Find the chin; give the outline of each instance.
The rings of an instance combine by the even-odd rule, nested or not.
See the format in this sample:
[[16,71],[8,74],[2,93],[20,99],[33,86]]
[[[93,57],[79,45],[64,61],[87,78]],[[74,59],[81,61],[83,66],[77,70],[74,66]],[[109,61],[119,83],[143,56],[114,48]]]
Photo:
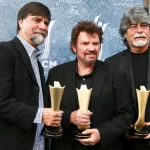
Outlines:
[[86,64],[91,65],[95,64],[96,60],[94,59],[95,60],[90,60],[86,61]]
[[142,41],[144,40],[139,40],[141,41],[133,42],[133,46],[136,47],[141,47],[145,46],[148,42],[147,40]]

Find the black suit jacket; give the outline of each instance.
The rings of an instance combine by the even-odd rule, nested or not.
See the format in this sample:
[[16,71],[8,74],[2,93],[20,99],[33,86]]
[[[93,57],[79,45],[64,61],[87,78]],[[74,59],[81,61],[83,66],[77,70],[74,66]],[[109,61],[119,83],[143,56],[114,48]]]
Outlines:
[[[134,115],[134,119],[133,123],[137,120],[138,114],[138,109],[136,93],[134,85],[134,81],[132,67],[131,60],[130,49],[127,49],[115,55],[110,57],[105,60],[108,64],[114,67],[115,66],[120,68],[124,70],[126,73],[128,80],[128,84],[130,85],[130,89],[132,92],[133,100],[132,105],[133,103]],[[149,68],[150,64],[150,49],[148,49],[148,73],[147,78],[148,76],[147,85],[147,89],[150,89],[150,66]],[[149,98],[146,109],[146,115],[145,117],[146,121],[150,121],[150,98]],[[147,144],[150,145],[150,142],[148,142],[150,140],[146,140],[144,141],[149,143]],[[137,142],[139,142],[138,140]]]
[[[34,72],[31,65],[30,59],[24,47],[20,41],[16,36],[13,40],[6,42],[1,42],[0,45],[0,150],[32,150],[35,138],[36,128],[36,124],[33,123],[35,117],[38,109],[39,89]],[[47,95],[43,70],[39,62],[38,61],[40,73],[45,105],[47,101]]]
[[70,115],[72,111],[76,110],[75,106],[75,100],[77,96],[76,94],[75,75],[76,66],[75,65],[75,61],[72,61],[59,66],[55,67],[49,71],[47,82],[48,84],[53,85],[55,81],[59,81],[61,85],[65,87],[61,103],[61,108],[64,112],[62,120],[63,134],[62,138],[59,140],[52,140],[52,146],[51,150],[76,150],[80,149],[85,150],[100,150],[103,148],[110,150],[115,149],[121,149],[120,139],[120,135],[130,127],[131,119],[132,121],[131,95],[129,91],[127,83],[125,74],[119,70],[115,68],[111,68],[101,61],[97,61],[96,64],[94,74],[93,88],[89,106],[89,110],[94,113],[91,117],[91,128],[96,128],[100,131],[101,141],[95,146],[83,146],[78,142],[74,140],[72,133],[74,130],[75,126],[70,123]]

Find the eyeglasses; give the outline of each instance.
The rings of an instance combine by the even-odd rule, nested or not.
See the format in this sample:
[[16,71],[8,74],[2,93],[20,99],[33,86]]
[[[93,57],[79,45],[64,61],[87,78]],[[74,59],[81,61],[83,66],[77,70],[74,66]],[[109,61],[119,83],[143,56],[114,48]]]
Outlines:
[[150,26],[150,25],[146,23],[143,23],[139,24],[132,24],[126,29],[130,29],[132,31],[137,31],[139,28],[143,30],[148,29]]

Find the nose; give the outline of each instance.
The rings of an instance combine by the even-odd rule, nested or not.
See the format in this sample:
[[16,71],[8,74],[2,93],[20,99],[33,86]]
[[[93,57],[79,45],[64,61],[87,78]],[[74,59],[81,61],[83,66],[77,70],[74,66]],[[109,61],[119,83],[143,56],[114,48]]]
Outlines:
[[92,51],[96,50],[95,49],[93,44],[90,44],[89,46],[89,50]]
[[142,29],[140,25],[138,25],[138,27],[137,32],[141,33],[142,31]]

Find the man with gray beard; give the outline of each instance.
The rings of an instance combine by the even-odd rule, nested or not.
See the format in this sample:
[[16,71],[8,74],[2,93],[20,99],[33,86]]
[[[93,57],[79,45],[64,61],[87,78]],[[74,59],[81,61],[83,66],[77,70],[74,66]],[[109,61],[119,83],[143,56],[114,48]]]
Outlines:
[[19,10],[18,14],[17,23],[17,36],[10,41],[0,43],[0,142],[0,150],[40,150],[49,149],[46,144],[44,137],[40,135],[42,129],[44,124],[48,126],[59,126],[61,120],[62,112],[56,112],[49,108],[43,108],[48,106],[48,95],[47,88],[45,82],[44,76],[43,69],[37,57],[39,56],[40,52],[37,47],[44,41],[47,35],[48,31],[48,26],[51,19],[51,15],[50,11],[46,6],[41,3],[37,2],[30,2],[25,5]]
[[[114,66],[117,66],[125,71],[128,77],[128,84],[130,85],[130,89],[132,92],[133,100],[134,116],[133,125],[137,119],[138,115],[138,108],[137,103],[136,90],[134,89],[140,89],[140,85],[144,85],[149,91],[150,87],[150,55],[150,47],[149,43],[150,37],[150,17],[148,13],[144,8],[138,7],[133,7],[128,9],[127,9],[124,14],[120,24],[120,28],[119,32],[123,39],[124,43],[127,47],[127,49],[107,59],[106,60],[107,63]],[[137,137],[133,136],[129,136],[130,140],[126,138],[123,138],[124,145],[125,149],[138,150],[146,150],[150,149],[150,132],[147,136],[142,139],[137,139]],[[145,124],[150,127],[150,99],[148,99],[146,110],[145,120]]]

